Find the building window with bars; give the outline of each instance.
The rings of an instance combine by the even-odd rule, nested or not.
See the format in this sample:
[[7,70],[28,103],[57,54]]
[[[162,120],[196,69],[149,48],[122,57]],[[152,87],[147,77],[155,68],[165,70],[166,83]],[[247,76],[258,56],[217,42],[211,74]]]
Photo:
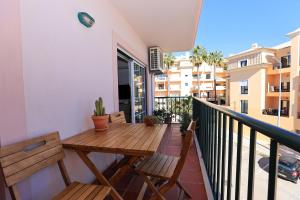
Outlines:
[[242,81],[240,82],[241,90],[241,94],[248,94],[248,81],[246,80],[247,81]]
[[248,100],[241,100],[241,113],[248,114]]

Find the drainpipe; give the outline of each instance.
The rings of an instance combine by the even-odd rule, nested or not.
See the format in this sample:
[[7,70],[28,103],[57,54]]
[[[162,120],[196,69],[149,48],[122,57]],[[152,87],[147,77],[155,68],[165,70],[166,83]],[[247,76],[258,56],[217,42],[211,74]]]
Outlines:
[[280,62],[279,81],[279,93],[278,108],[278,115],[277,122],[277,126],[280,127],[280,123],[281,107],[281,95],[282,87],[281,89],[282,74],[282,64],[280,60]]

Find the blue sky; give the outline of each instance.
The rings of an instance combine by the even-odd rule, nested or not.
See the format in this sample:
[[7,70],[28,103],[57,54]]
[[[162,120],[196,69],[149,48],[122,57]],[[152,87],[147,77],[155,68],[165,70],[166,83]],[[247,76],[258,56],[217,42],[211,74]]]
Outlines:
[[259,46],[270,47],[288,41],[286,34],[300,27],[300,0],[204,0],[195,45],[200,44],[207,48],[209,51],[218,50],[223,52],[224,56],[250,48],[251,44],[256,42]]

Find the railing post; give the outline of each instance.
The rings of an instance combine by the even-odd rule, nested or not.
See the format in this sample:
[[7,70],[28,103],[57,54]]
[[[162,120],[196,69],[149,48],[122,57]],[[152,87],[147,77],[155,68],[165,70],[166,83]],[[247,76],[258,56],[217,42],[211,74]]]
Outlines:
[[216,193],[215,198],[218,199],[219,199],[220,176],[220,172],[221,156],[221,116],[222,118],[221,112],[218,111],[218,134],[217,138],[218,138],[217,144],[218,142],[217,159],[217,180]]
[[238,200],[240,199],[240,188],[241,170],[242,153],[242,149],[243,133],[243,124],[240,122],[238,122],[238,133],[237,150],[236,167],[236,172],[235,195],[235,199]]
[[278,160],[278,142],[273,139],[271,139],[270,150],[269,169],[268,188],[268,199],[270,200],[274,200],[276,199],[277,183],[277,178]]
[[226,132],[227,121],[227,117],[224,113],[223,116],[223,121],[222,126],[223,124],[222,133],[223,131],[222,144],[222,173],[221,178],[222,176],[221,181],[221,200],[225,199],[224,198],[225,190],[224,191],[225,179],[225,171],[226,165],[225,167],[226,163],[226,137],[227,139]]
[[248,185],[248,189],[247,198],[248,200],[252,200],[253,198],[254,191],[255,171],[256,147],[256,133],[255,129],[251,129],[250,134],[250,145],[249,160]]
[[233,148],[233,119],[234,118],[230,117],[229,122],[229,134],[228,151],[228,168],[227,189],[227,199],[230,200],[231,198],[231,193],[232,177],[232,164]]

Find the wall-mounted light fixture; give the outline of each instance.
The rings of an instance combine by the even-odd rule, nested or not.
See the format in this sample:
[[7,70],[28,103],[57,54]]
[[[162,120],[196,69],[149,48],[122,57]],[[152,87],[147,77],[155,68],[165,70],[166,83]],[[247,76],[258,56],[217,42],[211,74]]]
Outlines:
[[79,12],[78,14],[78,18],[81,24],[85,25],[84,26],[88,28],[92,27],[95,22],[95,21],[88,13],[84,12]]

